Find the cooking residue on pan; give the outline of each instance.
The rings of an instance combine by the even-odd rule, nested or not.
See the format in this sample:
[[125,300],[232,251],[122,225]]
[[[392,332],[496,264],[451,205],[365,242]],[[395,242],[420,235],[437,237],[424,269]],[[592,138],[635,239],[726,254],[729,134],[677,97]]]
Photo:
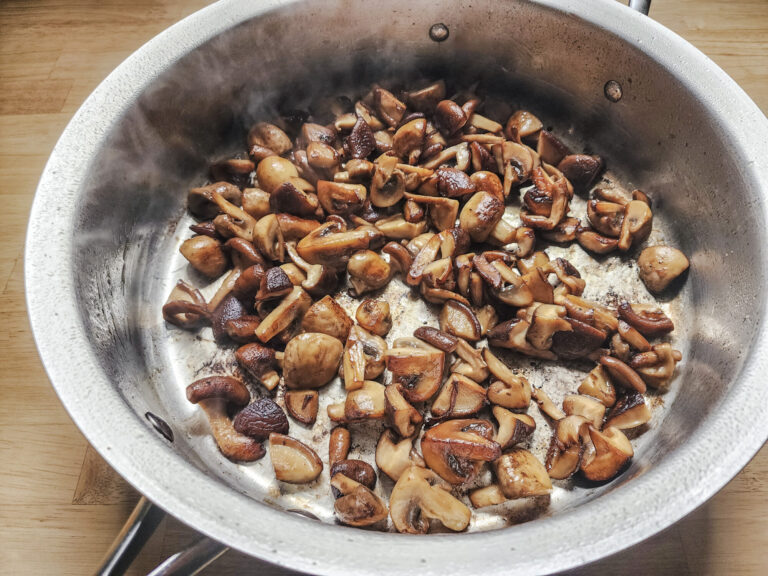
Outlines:
[[[250,463],[268,455],[279,490],[299,496],[304,487],[327,486],[338,522],[402,532],[462,531],[488,511],[504,509],[512,523],[534,518],[547,506],[554,487],[577,475],[591,482],[607,482],[623,472],[634,455],[631,439],[648,428],[657,391],[667,388],[682,357],[669,340],[674,327],[667,308],[638,290],[637,275],[650,293],[664,293],[690,266],[681,251],[654,241],[652,200],[642,190],[627,191],[606,171],[601,157],[572,151],[534,115],[522,109],[503,119],[484,116],[483,100],[466,91],[449,97],[442,80],[414,90],[393,92],[377,85],[356,102],[339,99],[332,124],[294,123],[279,117],[255,124],[248,133],[246,154],[213,163],[210,183],[189,191],[188,211],[198,220],[179,249],[194,270],[219,285],[208,300],[195,286],[180,280],[162,310],[166,322],[192,332],[210,326],[223,355],[234,355],[239,369],[232,372],[217,356],[187,389],[187,398],[205,413],[219,451],[233,462]],[[574,365],[591,369],[562,394],[562,381]]]

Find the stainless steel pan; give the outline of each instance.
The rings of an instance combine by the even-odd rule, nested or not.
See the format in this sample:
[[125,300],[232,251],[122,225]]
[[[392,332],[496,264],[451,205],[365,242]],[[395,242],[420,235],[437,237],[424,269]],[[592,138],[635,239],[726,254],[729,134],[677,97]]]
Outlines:
[[[573,0],[441,2],[321,0],[310,2],[224,0],[177,24],[147,44],[110,75],[78,111],[53,152],[37,191],[28,230],[26,280],[30,317],[41,356],[55,388],[78,426],[109,463],[150,500],[207,536],[270,562],[313,573],[544,573],[574,567],[628,547],[671,524],[712,496],[749,461],[768,436],[768,387],[764,319],[768,265],[764,250],[768,184],[768,121],[742,91],[702,53],[643,15],[609,0]],[[521,509],[504,516],[480,516],[473,529],[501,528],[479,533],[414,537],[334,526],[322,491],[279,490],[265,463],[236,467],[218,454],[197,411],[183,399],[184,387],[197,373],[228,369],[232,351],[218,352],[205,334],[198,340],[167,328],[159,310],[174,280],[188,273],[176,250],[185,233],[185,190],[204,179],[206,163],[236,149],[249,122],[340,92],[352,93],[374,80],[394,77],[409,79],[438,76],[463,86],[478,81],[501,102],[532,109],[575,145],[601,154],[619,179],[650,192],[660,218],[655,238],[676,243],[691,257],[692,270],[685,290],[666,305],[680,329],[677,344],[686,354],[671,392],[660,399],[651,430],[637,441],[634,463],[618,480],[601,487],[559,488],[545,513]],[[631,272],[594,279],[593,290],[617,287],[639,298],[648,297]],[[562,392],[573,385],[574,371],[547,372]],[[170,443],[145,416],[149,412],[168,423],[175,439]],[[411,304],[401,307],[401,331],[411,329],[416,311]],[[428,32],[436,22],[447,26],[448,38],[436,43]],[[286,508],[310,511],[321,522],[285,512]],[[322,420],[314,430],[302,433],[321,437]]]

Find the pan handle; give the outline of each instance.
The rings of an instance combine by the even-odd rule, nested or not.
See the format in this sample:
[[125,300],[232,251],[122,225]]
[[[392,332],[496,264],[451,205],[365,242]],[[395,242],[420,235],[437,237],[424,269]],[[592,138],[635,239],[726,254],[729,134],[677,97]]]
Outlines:
[[650,8],[651,0],[629,0],[629,7],[635,10],[640,12],[645,15],[648,15]]
[[226,546],[207,537],[203,537],[194,544],[186,549],[171,556],[146,576],[193,576],[197,574],[216,560],[229,550]]

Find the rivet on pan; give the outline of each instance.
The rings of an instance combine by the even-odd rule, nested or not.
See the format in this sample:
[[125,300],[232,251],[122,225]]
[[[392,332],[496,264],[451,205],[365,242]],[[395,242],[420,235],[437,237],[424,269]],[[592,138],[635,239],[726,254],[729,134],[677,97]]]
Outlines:
[[151,423],[155,430],[159,433],[171,443],[174,441],[174,435],[172,430],[168,424],[162,419],[156,415],[151,412],[146,412],[145,415],[146,419]]
[[621,99],[623,95],[622,91],[622,87],[620,83],[614,80],[609,80],[604,87],[604,92],[605,96],[609,101],[613,102],[617,102]]
[[429,30],[429,35],[430,39],[436,42],[442,42],[448,39],[449,35],[449,30],[447,26],[443,23],[436,23],[431,26]]
[[288,509],[285,511],[298,515],[303,516],[312,520],[319,521],[321,520],[315,515],[305,510],[295,509]]

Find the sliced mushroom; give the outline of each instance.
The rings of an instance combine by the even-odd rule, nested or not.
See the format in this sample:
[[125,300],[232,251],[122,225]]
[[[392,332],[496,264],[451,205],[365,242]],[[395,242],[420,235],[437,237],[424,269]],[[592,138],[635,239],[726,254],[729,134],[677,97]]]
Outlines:
[[532,417],[526,414],[517,414],[499,406],[494,406],[492,412],[498,423],[498,430],[493,439],[500,445],[503,451],[521,442],[528,440],[536,429],[536,424]]
[[371,226],[361,226],[351,231],[340,231],[337,221],[330,221],[305,236],[297,245],[297,249],[300,256],[311,264],[319,264],[336,269],[343,269],[354,252],[367,249],[381,237],[381,233],[375,228]]
[[519,110],[512,114],[508,120],[505,129],[505,135],[511,140],[517,141],[522,138],[527,138],[537,135],[543,128],[542,122],[530,112],[523,110]]
[[482,351],[475,348],[463,339],[457,337],[455,351],[458,358],[456,362],[452,365],[450,371],[467,377],[477,382],[482,382],[487,379],[489,372],[486,362],[483,358]]
[[618,248],[622,251],[627,251],[633,246],[637,246],[647,239],[652,229],[652,224],[653,216],[650,208],[647,203],[637,200],[633,200],[625,207],[625,211],[618,242]]
[[317,220],[301,218],[290,214],[285,214],[281,213],[276,215],[279,227],[282,233],[285,242],[291,242],[300,240],[317,228],[322,225]]
[[613,406],[616,401],[616,393],[614,388],[604,367],[599,363],[587,376],[581,383],[578,389],[579,394],[587,395],[595,398],[607,407]]
[[181,253],[195,270],[210,278],[218,278],[225,272],[228,266],[228,259],[223,249],[220,241],[210,237],[202,236],[195,236],[183,242],[180,248]]
[[557,167],[572,184],[577,191],[582,192],[587,191],[591,186],[599,174],[603,167],[603,161],[599,156],[582,154],[572,154],[566,156],[558,163]]
[[621,430],[635,428],[644,424],[650,421],[652,415],[650,410],[643,395],[635,392],[631,392],[619,398],[608,415],[605,423],[606,427],[614,427]]
[[384,208],[392,206],[401,200],[405,192],[405,176],[403,172],[397,168],[398,158],[393,156],[381,156],[375,163],[375,171],[371,180],[370,193],[370,200],[373,205],[377,207]]
[[343,352],[343,347],[340,340],[322,333],[304,333],[296,336],[289,341],[285,349],[283,364],[283,378],[286,385],[289,389],[319,388],[331,381],[335,376],[340,363]]
[[444,305],[439,316],[439,321],[440,329],[455,336],[471,341],[478,341],[482,336],[482,327],[473,310],[467,305],[455,300],[448,300]]
[[[342,474],[347,478],[370,489],[374,489],[377,481],[376,473],[372,466],[363,460],[351,459],[342,459],[334,462],[330,468],[330,475],[332,479],[338,474]],[[338,497],[336,490],[334,490],[334,495]],[[341,493],[344,493],[342,489]]]
[[376,111],[381,118],[391,127],[396,127],[400,122],[405,112],[406,108],[405,104],[398,99],[390,92],[380,87],[373,88],[373,100]]
[[405,247],[395,242],[389,242],[382,248],[382,252],[386,254],[390,257],[390,265],[394,273],[398,273],[405,275],[410,268],[412,263],[412,257]]
[[568,312],[568,316],[592,325],[597,329],[603,332],[610,333],[614,332],[618,330],[618,324],[617,313],[611,309],[594,302],[572,295],[567,295],[564,300],[564,305]]
[[659,245],[646,248],[641,253],[637,261],[639,276],[646,286],[652,293],[659,293],[664,291],[674,280],[680,276],[689,268],[690,264],[686,256],[678,249],[663,245]]
[[642,394],[646,392],[646,384],[637,372],[628,365],[617,358],[610,356],[602,356],[599,361],[605,368],[610,375],[612,382],[628,390],[633,390]]
[[437,128],[447,137],[451,136],[461,130],[468,121],[468,117],[462,108],[455,102],[451,100],[442,100],[436,105],[434,116],[434,120]]
[[389,304],[385,301],[381,300],[365,299],[358,307],[355,316],[358,324],[370,332],[378,336],[383,337],[388,333],[392,326],[392,321]]
[[413,465],[420,465],[413,459],[413,438],[408,437],[398,440],[392,430],[385,429],[382,433],[377,444],[375,459],[378,468],[393,480],[397,481],[408,468]]
[[507,365],[502,362],[489,348],[483,348],[483,357],[490,373],[497,379],[488,387],[488,398],[490,402],[496,405],[512,409],[527,408],[530,403],[532,391],[530,384],[526,378],[514,374]]
[[332,466],[335,462],[346,459],[350,450],[351,437],[348,429],[343,426],[336,426],[331,431],[329,439],[329,464]]
[[447,167],[440,167],[435,172],[434,177],[436,184],[436,191],[441,196],[452,198],[464,196],[475,192],[475,185],[467,174],[460,169]]
[[[493,292],[497,299],[506,304],[517,307],[523,307],[530,306],[534,301],[534,292],[522,276],[518,275],[512,268],[502,261],[498,260],[492,263],[492,267],[496,270],[499,275],[501,282],[499,288],[494,290]],[[535,289],[539,285],[532,281],[532,285]],[[537,293],[542,291],[537,289]]]
[[347,215],[361,210],[367,197],[367,192],[365,186],[358,184],[348,184],[319,180],[317,183],[317,197],[321,205],[327,214],[332,214]]
[[387,387],[385,391],[386,411],[386,417],[388,425],[395,429],[401,437],[410,437],[415,435],[419,430],[423,421],[421,414],[406,400],[402,393],[401,389],[396,383]]
[[273,433],[269,435],[269,452],[276,478],[281,481],[296,484],[304,484],[312,482],[319,476],[323,469],[323,465],[320,459],[313,449],[292,437],[281,434]]
[[412,158],[414,151],[421,151],[426,133],[427,120],[423,118],[417,118],[404,124],[398,128],[393,137],[392,149],[397,157],[406,159],[417,160],[418,156]]
[[261,254],[273,261],[283,261],[285,257],[284,252],[284,239],[278,218],[275,214],[268,214],[257,221],[253,230],[253,242]]
[[669,343],[664,343],[653,346],[651,351],[641,353],[634,356],[630,361],[630,365],[643,380],[650,386],[663,389],[667,387],[670,380],[674,374],[676,365],[682,358],[682,354],[678,351],[673,349]]
[[214,191],[218,193],[227,200],[233,203],[240,203],[242,194],[239,188],[235,185],[228,182],[218,182],[202,187],[193,188],[189,190],[188,199],[188,210],[195,216],[202,219],[212,219],[219,213],[220,209],[214,201],[212,194]]
[[307,158],[307,162],[311,167],[323,170],[332,169],[339,164],[339,153],[331,146],[323,142],[310,142],[307,146],[306,152]]
[[554,304],[554,292],[553,288],[547,279],[547,275],[538,265],[522,275],[523,281],[530,291],[534,301],[546,304]]
[[265,455],[265,451],[261,443],[236,431],[227,413],[227,405],[243,406],[247,404],[250,399],[250,394],[244,384],[235,378],[223,376],[212,376],[195,381],[187,387],[186,394],[189,401],[200,406],[208,418],[214,438],[222,454],[229,459],[235,461],[252,461],[260,459]]
[[542,496],[550,494],[552,490],[550,478],[543,464],[532,454],[527,450],[516,448],[503,455],[494,463],[497,479],[502,492],[508,499]]
[[425,232],[427,228],[427,221],[423,220],[419,222],[409,222],[404,219],[402,215],[398,214],[393,216],[381,219],[376,222],[376,228],[387,238],[396,240],[407,239],[409,240],[417,237]]
[[670,332],[674,329],[674,323],[660,309],[648,308],[642,308],[637,305],[633,306],[626,302],[622,302],[618,308],[618,313],[622,320],[637,330],[643,335],[649,337],[655,337],[664,335]]
[[294,264],[302,271],[307,274],[297,282],[292,283],[299,284],[311,295],[324,295],[329,293],[335,291],[338,283],[338,277],[334,268],[317,264],[311,264],[303,259],[298,253],[293,242],[286,243],[286,250]]
[[454,228],[459,210],[459,201],[454,199],[440,196],[428,196],[406,193],[406,196],[409,200],[428,207],[430,219],[433,225],[437,230],[442,231]]
[[487,420],[467,419],[448,420],[427,430],[422,437],[421,446],[423,457],[428,467],[449,483],[456,485],[470,481],[476,474],[482,461],[495,461],[501,454],[501,448],[493,439],[493,426]]
[[331,480],[331,485],[343,495],[334,502],[334,508],[337,518],[344,524],[359,527],[370,526],[385,519],[389,512],[386,505],[372,490],[341,473],[335,473]]
[[551,479],[566,479],[573,475],[579,468],[583,450],[583,438],[587,435],[588,420],[581,415],[570,415],[558,420],[551,440],[546,459],[546,469]]
[[473,241],[481,243],[486,241],[491,232],[501,219],[504,212],[504,203],[491,193],[482,191],[474,194],[464,206],[459,217],[460,227],[468,232]]
[[571,326],[571,331],[559,331],[554,333],[552,337],[552,344],[551,349],[559,357],[565,359],[573,359],[586,357],[601,346],[607,337],[606,333],[599,330],[588,324],[575,319],[566,317],[565,319]]
[[326,295],[320,300],[314,303],[308,310],[304,316],[302,322],[302,328],[308,332],[319,332],[333,337],[345,342],[353,325],[353,322],[346,312],[336,301],[333,297]]
[[526,146],[512,141],[506,141],[502,143],[493,145],[492,150],[497,162],[498,173],[503,174],[503,186],[504,196],[508,197],[512,187],[524,183],[531,177],[533,170],[537,168],[539,164],[539,159],[538,155]]
[[441,239],[439,234],[433,234],[418,252],[413,260],[412,264],[405,279],[407,284],[411,286],[417,286],[421,281],[424,270],[428,265],[436,259],[441,247]]
[[571,325],[565,318],[567,312],[565,307],[551,304],[542,304],[537,307],[533,313],[531,324],[527,334],[527,341],[535,348],[541,350],[546,350],[551,348],[553,335],[557,332],[566,332],[574,330]]
[[585,395],[566,395],[563,401],[563,410],[569,416],[574,415],[581,416],[594,427],[598,430],[602,428],[603,419],[605,414],[605,406],[597,400]]
[[376,148],[376,142],[373,131],[370,125],[363,116],[358,116],[353,126],[349,135],[344,141],[344,147],[347,153],[348,157],[355,159],[363,159],[369,156]]
[[458,347],[459,339],[454,336],[436,328],[427,326],[418,327],[414,332],[414,336],[426,342],[432,346],[441,350],[446,353],[452,353]]
[[249,147],[256,145],[270,149],[274,155],[281,155],[289,151],[292,147],[292,142],[285,132],[278,127],[272,124],[264,122],[261,122],[254,125],[249,131],[247,140]]
[[580,469],[585,478],[592,481],[606,481],[615,477],[631,459],[634,453],[631,443],[619,429],[614,427],[608,427],[602,432],[589,426],[589,434],[591,441],[587,446],[582,458]]
[[179,280],[171,292],[162,310],[164,320],[181,328],[188,329],[196,329],[204,322],[208,320],[209,315],[208,308],[204,299],[200,292],[182,280]]
[[260,187],[271,194],[282,184],[292,178],[298,178],[299,174],[295,165],[288,160],[277,155],[269,156],[260,161],[256,170],[256,176]]
[[385,386],[377,382],[366,380],[360,388],[348,392],[345,402],[328,405],[327,410],[329,418],[335,422],[358,422],[366,420],[383,419],[386,413]]
[[580,227],[577,231],[576,238],[580,245],[586,250],[601,255],[610,253],[614,251],[618,248],[618,239],[604,236],[590,229]]
[[432,398],[441,385],[443,376],[445,354],[437,349],[431,350],[421,348],[400,348],[394,347],[385,352],[386,368],[391,371],[393,384],[399,384],[402,388],[403,395],[411,402],[423,402]]
[[395,529],[400,533],[423,534],[428,532],[430,520],[438,520],[447,528],[454,531],[462,531],[468,526],[471,518],[471,511],[450,493],[450,486],[446,484],[432,471],[416,466],[412,466],[401,474],[390,495],[390,513]]
[[432,403],[431,412],[433,416],[440,419],[451,418],[465,418],[473,415],[480,411],[486,403],[486,389],[481,386],[474,381],[460,374],[452,373],[443,385],[439,393]]
[[390,280],[392,276],[392,272],[389,263],[378,254],[370,250],[361,250],[353,254],[350,258],[347,267],[347,271],[349,275],[349,281],[356,297],[368,292],[377,290],[385,286]]
[[470,491],[469,498],[474,508],[480,508],[500,504],[508,500],[498,484],[491,484],[491,485]]
[[288,413],[295,419],[304,424],[309,425],[313,424],[316,420],[318,412],[319,402],[319,396],[317,390],[292,390],[285,393],[285,403]]
[[279,305],[266,316],[256,330],[256,335],[260,341],[265,343],[269,341],[288,327],[304,315],[312,303],[311,297],[300,286],[292,287],[292,291],[282,299]]
[[425,113],[432,113],[439,102],[445,98],[445,84],[443,80],[439,80],[423,88],[409,92],[407,96],[407,102],[410,108]]
[[531,396],[536,402],[541,412],[553,420],[558,421],[566,417],[566,415],[551,399],[541,388],[532,388]]

